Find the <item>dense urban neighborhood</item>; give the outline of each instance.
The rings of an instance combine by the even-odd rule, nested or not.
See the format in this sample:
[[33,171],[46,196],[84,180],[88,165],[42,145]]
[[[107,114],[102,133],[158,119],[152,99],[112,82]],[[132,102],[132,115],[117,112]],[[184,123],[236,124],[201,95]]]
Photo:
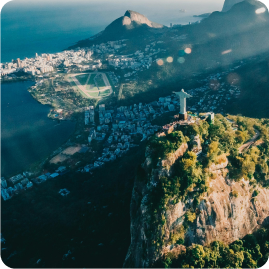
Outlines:
[[[102,150],[95,153],[95,160],[81,167],[79,162],[73,167],[60,166],[53,171],[48,171],[40,175],[31,174],[29,171],[12,177],[8,179],[9,184],[7,184],[7,179],[1,178],[1,193],[4,200],[10,199],[13,195],[25,190],[34,186],[33,183],[38,185],[48,180],[54,179],[74,169],[78,172],[85,173],[92,172],[96,169],[103,166],[107,162],[113,161],[123,156],[130,148],[135,147],[140,143],[159,131],[166,131],[173,129],[176,124],[189,124],[194,122],[194,120],[199,113],[211,111],[212,113],[216,112],[225,113],[225,105],[240,94],[240,89],[232,84],[237,80],[231,77],[232,81],[229,85],[221,80],[228,72],[213,74],[201,81],[204,85],[199,88],[193,89],[187,92],[193,96],[188,100],[187,109],[189,112],[188,120],[175,122],[171,125],[162,126],[152,123],[164,114],[172,115],[176,120],[180,105],[178,97],[174,94],[164,97],[160,97],[158,101],[154,101],[147,104],[134,104],[130,106],[108,107],[104,104],[100,104],[95,107],[91,106],[84,108],[84,129],[80,131],[88,130],[88,137],[84,144],[71,143],[67,143],[65,148],[62,147],[54,152],[50,158],[50,163],[59,164],[71,158],[76,153],[84,154],[89,151],[93,141],[99,142],[102,146]],[[58,111],[59,115],[63,111]],[[76,138],[80,138],[79,134]]]
[[[76,134],[75,139],[70,140],[61,147],[56,150],[47,158],[47,162],[52,165],[47,169],[40,168],[39,174],[27,172],[14,176],[8,179],[1,178],[1,194],[5,201],[14,195],[46,181],[54,179],[71,171],[76,171],[80,173],[90,173],[110,162],[122,157],[130,149],[137,146],[142,142],[161,130],[168,130],[172,126],[157,124],[159,118],[166,114],[176,118],[180,107],[178,96],[174,94],[162,97],[155,101],[122,106],[118,106],[113,103],[102,102],[102,99],[108,100],[115,95],[116,89],[120,93],[124,85],[130,81],[139,80],[138,73],[149,69],[153,66],[162,66],[164,62],[171,63],[175,60],[171,57],[163,58],[167,50],[161,40],[151,42],[142,49],[129,54],[128,39],[121,39],[87,47],[68,50],[53,54],[38,54],[33,58],[17,59],[7,63],[1,64],[1,77],[3,81],[14,80],[20,78],[31,79],[36,83],[28,90],[40,103],[52,106],[48,117],[58,120],[66,120],[71,119],[75,113],[83,114],[84,122]],[[204,76],[195,73],[191,76],[198,86],[187,91],[192,98],[188,99],[187,109],[189,116],[186,121],[178,119],[178,124],[188,124],[193,122],[193,117],[206,112],[225,114],[227,105],[240,95],[236,70],[244,65],[245,61],[240,61],[228,69]],[[172,34],[171,41],[185,42],[188,37],[187,34],[180,35]],[[83,156],[90,152],[94,155],[90,163],[85,163]],[[182,53],[186,55],[191,54],[191,48],[186,48]],[[92,146],[93,142],[98,144],[98,150],[94,151]],[[184,57],[178,57],[179,64],[185,63]],[[69,191],[60,191],[62,196],[68,195]],[[78,155],[81,160],[73,157]],[[179,25],[171,28],[176,29]]]
[[82,71],[89,70],[99,70],[102,66],[102,61],[106,62],[116,70],[119,68],[122,69],[133,69],[133,73],[126,73],[123,77],[128,77],[135,73],[151,66],[153,59],[157,59],[157,54],[166,50],[158,48],[155,48],[156,44],[164,43],[162,41],[152,42],[151,44],[147,45],[144,51],[139,50],[131,54],[123,55],[119,52],[127,45],[123,42],[127,40],[120,40],[118,41],[111,41],[87,48],[72,50],[67,50],[54,54],[43,54],[39,55],[36,53],[36,58],[26,58],[23,60],[19,59],[19,58],[8,63],[1,63],[1,76],[14,74],[8,78],[11,79],[16,77],[16,73],[20,71],[38,78],[49,77],[48,73],[62,70],[66,73],[68,73],[72,70],[78,70]]

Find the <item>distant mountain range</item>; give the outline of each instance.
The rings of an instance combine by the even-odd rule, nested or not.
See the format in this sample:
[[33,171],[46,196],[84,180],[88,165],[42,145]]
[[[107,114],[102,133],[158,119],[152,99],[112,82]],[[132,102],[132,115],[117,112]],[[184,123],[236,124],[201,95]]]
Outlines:
[[161,31],[167,27],[161,24],[150,21],[147,17],[135,11],[127,10],[124,15],[115,20],[110,24],[102,31],[88,39],[79,41],[76,45],[68,48],[71,49],[78,47],[82,47],[91,46],[92,44],[96,44],[109,41],[124,39],[126,38],[129,39],[135,38],[146,35],[152,35],[151,31]]
[[[246,0],[234,5],[231,9],[226,12],[213,12],[209,17],[204,19],[201,23],[191,29],[191,33],[195,39],[204,36],[204,38],[210,33],[211,36],[217,37],[225,34],[231,35],[237,33],[249,32],[258,27],[268,24],[269,20],[268,10],[264,4],[258,1],[252,0]],[[264,7],[265,11],[261,14],[256,14],[256,10]]]
[[[247,0],[243,1],[239,0],[226,0],[224,4],[223,11],[227,12],[220,12],[216,11],[211,14],[206,14],[208,17],[203,14],[200,16],[206,17],[198,24],[194,25],[188,30],[188,34],[195,37],[196,40],[202,36],[206,37],[208,32],[212,35],[218,36],[221,34],[227,33],[232,34],[236,32],[249,31],[249,30],[269,22],[268,10],[264,4],[255,0]],[[94,36],[88,39],[80,41],[75,45],[69,48],[70,49],[77,47],[84,47],[99,43],[128,38],[126,39],[148,38],[157,34],[161,35],[171,29],[163,25],[151,21],[145,16],[135,11],[127,10],[124,15],[115,20],[110,24],[101,32]],[[262,14],[256,15],[255,10],[264,7],[266,12]]]
[[205,18],[209,17],[212,13],[203,13],[205,14],[197,15],[192,16],[194,17],[198,17]]
[[[235,5],[239,3],[245,1],[243,0],[225,0],[223,7],[222,12],[227,12],[229,10]],[[250,1],[252,4],[261,6],[261,3],[257,0],[254,0]]]

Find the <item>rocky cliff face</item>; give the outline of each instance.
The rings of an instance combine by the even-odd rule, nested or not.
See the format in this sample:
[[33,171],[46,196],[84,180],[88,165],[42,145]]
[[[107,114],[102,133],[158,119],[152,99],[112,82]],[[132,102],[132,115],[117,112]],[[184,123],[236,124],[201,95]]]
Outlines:
[[[154,187],[154,185],[163,175],[169,176],[171,172],[171,168],[177,159],[183,156],[188,147],[184,142],[174,154],[170,154],[169,157],[159,162],[159,169],[153,169],[150,176],[150,180],[148,184],[137,179],[135,182],[132,194],[131,207],[130,213],[131,215],[131,244],[128,251],[124,265],[124,267],[131,267],[135,268],[144,267],[149,267],[151,263],[157,259],[159,250],[156,249],[151,243],[151,241],[146,235],[149,231],[151,229],[148,223],[149,221],[149,213],[147,205],[148,200],[149,196],[149,190]],[[142,167],[147,171],[150,167],[152,163],[152,156],[148,147],[145,154],[146,159]],[[167,212],[168,216],[172,213]]]
[[122,31],[135,28],[141,26],[153,28],[163,28],[164,26],[160,24],[152,22],[145,16],[137,12],[129,10],[127,10],[123,16],[119,18],[114,21],[109,25],[107,27],[104,31]]
[[149,27],[156,28],[162,28],[163,26],[163,25],[152,22],[145,16],[137,12],[129,10],[127,10],[123,18],[123,25],[128,25],[134,22],[141,24],[145,24],[149,26]]
[[[238,182],[234,181],[227,176],[228,172],[227,166],[228,160],[217,165],[213,164],[208,170],[215,175],[210,181],[208,190],[201,198],[199,203],[196,207],[194,218],[187,228],[183,228],[184,221],[186,217],[186,213],[193,207],[193,199],[187,199],[183,201],[176,202],[171,199],[164,213],[164,219],[162,219],[162,227],[150,224],[149,193],[161,176],[170,174],[173,167],[173,163],[184,154],[187,149],[187,144],[182,144],[180,148],[166,159],[161,161],[158,169],[152,169],[148,181],[143,181],[136,179],[132,194],[131,209],[131,244],[125,260],[124,267],[149,267],[155,262],[165,253],[170,252],[179,253],[186,247],[179,244],[173,243],[172,237],[180,233],[184,237],[185,245],[188,246],[194,243],[205,245],[209,244],[213,241],[218,240],[222,241],[228,244],[252,232],[268,220],[269,210],[269,190],[257,187],[254,195],[254,188],[250,185],[248,180],[242,179]],[[143,169],[147,172],[151,164],[151,157],[148,150],[146,153],[146,160],[143,165]],[[162,237],[164,244],[162,245],[155,244],[158,237]],[[194,188],[192,192],[198,191]]]
[[239,182],[234,182],[224,177],[222,170],[217,170],[217,178],[211,182],[211,188],[207,196],[199,205],[197,217],[192,227],[194,229],[189,229],[186,234],[186,243],[189,245],[196,243],[203,245],[211,243],[212,241],[219,240],[228,244],[252,232],[262,224],[269,214],[269,190],[260,188],[258,188],[259,192],[260,192],[256,198],[252,197],[253,193],[253,189],[249,184],[249,182],[243,179]]

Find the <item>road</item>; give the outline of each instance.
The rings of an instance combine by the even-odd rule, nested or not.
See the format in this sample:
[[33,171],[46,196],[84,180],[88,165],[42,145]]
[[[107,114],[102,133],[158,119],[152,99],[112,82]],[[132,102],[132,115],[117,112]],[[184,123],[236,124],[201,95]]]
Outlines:
[[241,146],[240,146],[238,150],[239,150],[239,153],[241,153],[246,149],[250,148],[250,146],[254,144],[257,140],[260,135],[260,132],[256,130],[255,131],[256,132],[255,134],[250,140]]

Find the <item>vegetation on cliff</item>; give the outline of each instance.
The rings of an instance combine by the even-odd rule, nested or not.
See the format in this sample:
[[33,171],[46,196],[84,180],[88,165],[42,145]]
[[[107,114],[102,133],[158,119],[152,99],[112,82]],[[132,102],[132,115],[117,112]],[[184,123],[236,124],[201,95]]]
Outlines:
[[[148,144],[145,163],[138,170],[138,180],[147,184],[148,193],[145,200],[140,202],[147,206],[148,213],[147,226],[145,233],[150,242],[150,247],[159,252],[161,248],[176,244],[184,245],[185,234],[195,221],[199,212],[198,206],[203,199],[210,195],[210,182],[216,178],[216,171],[221,169],[221,173],[229,180],[239,181],[243,178],[249,181],[253,188],[253,200],[259,193],[256,187],[269,187],[269,175],[268,171],[269,159],[269,121],[264,119],[253,119],[240,116],[224,116],[218,114],[210,125],[207,121],[195,118],[192,124],[181,126],[167,136],[153,137]],[[166,266],[170,265],[178,267],[255,267],[264,262],[267,253],[266,242],[257,241],[254,237],[250,236],[242,241],[237,241],[228,246],[221,242],[215,242],[205,248],[199,244],[189,248],[177,259],[166,256],[162,264]],[[174,228],[167,234],[166,224],[167,218],[167,210],[180,202],[185,204],[186,208],[185,213]],[[185,144],[187,145],[181,156],[175,158],[176,152],[182,148]],[[197,156],[195,148],[202,147],[202,154]],[[231,197],[238,197],[238,192],[235,190],[230,193]],[[268,230],[260,230],[264,235],[268,236]]]
[[181,143],[185,143],[189,140],[188,137],[184,137],[184,136],[181,131],[176,131],[172,133],[171,133],[166,136],[162,137],[152,137],[149,143],[149,147],[152,153],[151,155],[153,168],[154,166],[155,168],[159,160],[163,159],[168,157],[168,154],[173,153],[183,144]]
[[154,265],[157,267],[174,268],[255,268],[263,266],[267,262],[269,255],[269,228],[262,228],[253,234],[246,235],[242,240],[238,240],[229,245],[224,244],[223,242],[217,241],[212,242],[209,246],[204,246],[196,244],[188,248],[179,255],[169,253],[163,257],[164,258]]

